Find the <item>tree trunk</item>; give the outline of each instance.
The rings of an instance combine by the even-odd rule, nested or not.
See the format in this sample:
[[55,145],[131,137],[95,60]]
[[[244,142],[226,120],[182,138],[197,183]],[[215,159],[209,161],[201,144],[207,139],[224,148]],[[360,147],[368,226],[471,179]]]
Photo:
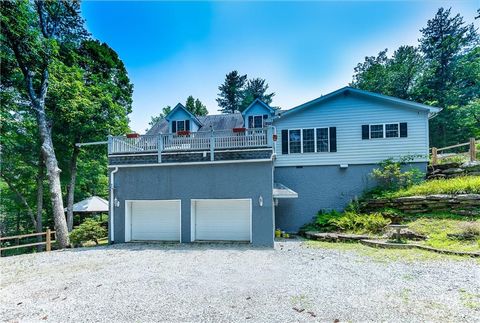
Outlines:
[[[38,167],[37,182],[37,198],[36,221],[36,232],[38,233],[42,232],[43,228],[42,218],[43,206],[43,190],[44,170],[44,166],[41,152],[39,155]],[[44,247],[40,245],[36,247],[38,251],[42,251]],[[37,237],[38,242],[42,242],[42,235]]]
[[41,144],[41,149],[47,172],[47,178],[49,182],[53,216],[55,225],[56,236],[56,240],[60,248],[64,248],[69,247],[70,243],[66,220],[64,211],[60,178],[60,172],[53,145],[51,133],[51,128],[47,123],[44,106],[44,95],[42,100],[34,100],[37,120]]
[[70,182],[68,186],[67,193],[67,221],[68,231],[71,232],[73,228],[73,212],[74,196],[76,180],[77,172],[77,163],[78,157],[80,150],[80,148],[74,145],[73,152],[70,163]]

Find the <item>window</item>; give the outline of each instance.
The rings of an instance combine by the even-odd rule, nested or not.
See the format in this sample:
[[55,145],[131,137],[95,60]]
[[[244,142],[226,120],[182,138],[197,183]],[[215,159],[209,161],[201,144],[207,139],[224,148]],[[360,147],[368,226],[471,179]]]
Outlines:
[[325,128],[312,128],[288,130],[286,129],[281,131],[282,137],[282,154],[297,153],[333,152],[337,152],[336,135],[336,127]]
[[318,128],[316,129],[317,141],[317,152],[328,152],[329,150],[329,141],[328,128]]
[[302,143],[303,149],[303,153],[314,152],[315,152],[315,136],[314,129],[303,129],[302,132],[303,132]]
[[248,128],[263,128],[264,126],[264,119],[265,121],[268,117],[268,115],[256,115],[254,116],[248,116]]
[[292,153],[301,153],[301,131],[299,130],[289,130],[289,152]]
[[181,131],[189,131],[190,129],[190,120],[179,120],[175,121],[172,121],[172,133],[175,133]]
[[408,134],[407,123],[387,123],[383,124],[362,125],[362,140],[369,139],[388,138],[392,138],[407,137]]
[[374,139],[375,138],[384,138],[383,125],[384,124],[377,124],[373,125],[370,125],[370,138]]
[[399,124],[395,123],[393,124],[386,124],[385,127],[385,134],[387,138],[398,137],[399,137]]

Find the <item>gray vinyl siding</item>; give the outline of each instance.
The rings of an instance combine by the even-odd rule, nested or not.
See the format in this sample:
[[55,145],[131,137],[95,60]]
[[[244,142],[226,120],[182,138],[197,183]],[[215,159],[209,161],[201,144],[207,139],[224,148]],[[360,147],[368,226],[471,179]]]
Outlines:
[[[298,193],[298,198],[294,199],[280,199],[278,205],[275,209],[275,227],[288,232],[297,232],[301,226],[312,221],[319,210],[336,210],[341,211],[353,199],[360,197],[366,190],[371,188],[376,184],[370,175],[372,170],[379,165],[373,164],[368,165],[352,165],[345,169],[341,169],[337,166],[316,166],[294,167],[277,167],[274,171],[274,175],[275,181],[283,184]],[[415,167],[425,173],[427,163],[412,163],[405,168]]]
[[[427,161],[428,153],[428,112],[410,108],[374,98],[360,97],[354,94],[333,98],[329,100],[293,113],[275,120],[273,125],[277,128],[278,139],[276,143],[277,158],[274,166],[319,165],[364,164],[377,163],[388,158],[397,158],[409,155],[417,155],[416,162]],[[288,154],[283,155],[281,147],[283,129],[301,129],[313,127],[317,128],[324,127],[336,127],[337,137],[337,152],[331,153],[324,152],[320,153]],[[390,123],[396,123],[406,122],[408,126],[408,138],[390,138],[362,140],[362,131],[361,126],[365,124]]]
[[[125,230],[130,229],[125,227],[125,200],[181,200],[181,232],[182,242],[191,242],[191,199],[252,199],[252,246],[273,246],[274,225],[273,192],[273,169],[271,161],[227,164],[220,164],[161,166],[131,167],[120,167],[114,175],[114,197],[110,196],[111,201],[117,198],[119,206],[114,208],[114,243],[120,243],[125,241]],[[258,205],[260,195],[263,199],[263,206]],[[111,239],[111,231],[108,235]]]

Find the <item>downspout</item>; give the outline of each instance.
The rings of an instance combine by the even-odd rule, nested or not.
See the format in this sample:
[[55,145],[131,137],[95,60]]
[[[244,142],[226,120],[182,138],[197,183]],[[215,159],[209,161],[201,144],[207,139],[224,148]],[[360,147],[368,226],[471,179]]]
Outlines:
[[110,176],[110,242],[113,243],[114,241],[114,209],[115,205],[114,198],[114,175],[119,169],[120,168],[116,167],[111,171]]

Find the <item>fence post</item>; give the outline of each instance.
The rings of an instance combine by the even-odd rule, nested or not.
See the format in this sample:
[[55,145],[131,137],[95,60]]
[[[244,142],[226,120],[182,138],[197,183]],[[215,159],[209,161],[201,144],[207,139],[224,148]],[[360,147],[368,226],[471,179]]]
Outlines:
[[46,250],[47,252],[51,251],[51,230],[48,228],[47,227],[46,234]]
[[214,161],[214,156],[215,142],[214,131],[212,128],[211,132],[210,143],[210,160],[213,161]]
[[161,154],[164,148],[163,145],[163,139],[162,135],[159,135],[158,138],[158,163],[160,163],[162,162],[162,158]]
[[432,156],[431,161],[432,165],[436,165],[438,161],[437,149],[436,147],[432,147]]
[[470,157],[470,161],[475,161],[476,159],[476,143],[475,138],[470,138],[470,144],[469,149]]

